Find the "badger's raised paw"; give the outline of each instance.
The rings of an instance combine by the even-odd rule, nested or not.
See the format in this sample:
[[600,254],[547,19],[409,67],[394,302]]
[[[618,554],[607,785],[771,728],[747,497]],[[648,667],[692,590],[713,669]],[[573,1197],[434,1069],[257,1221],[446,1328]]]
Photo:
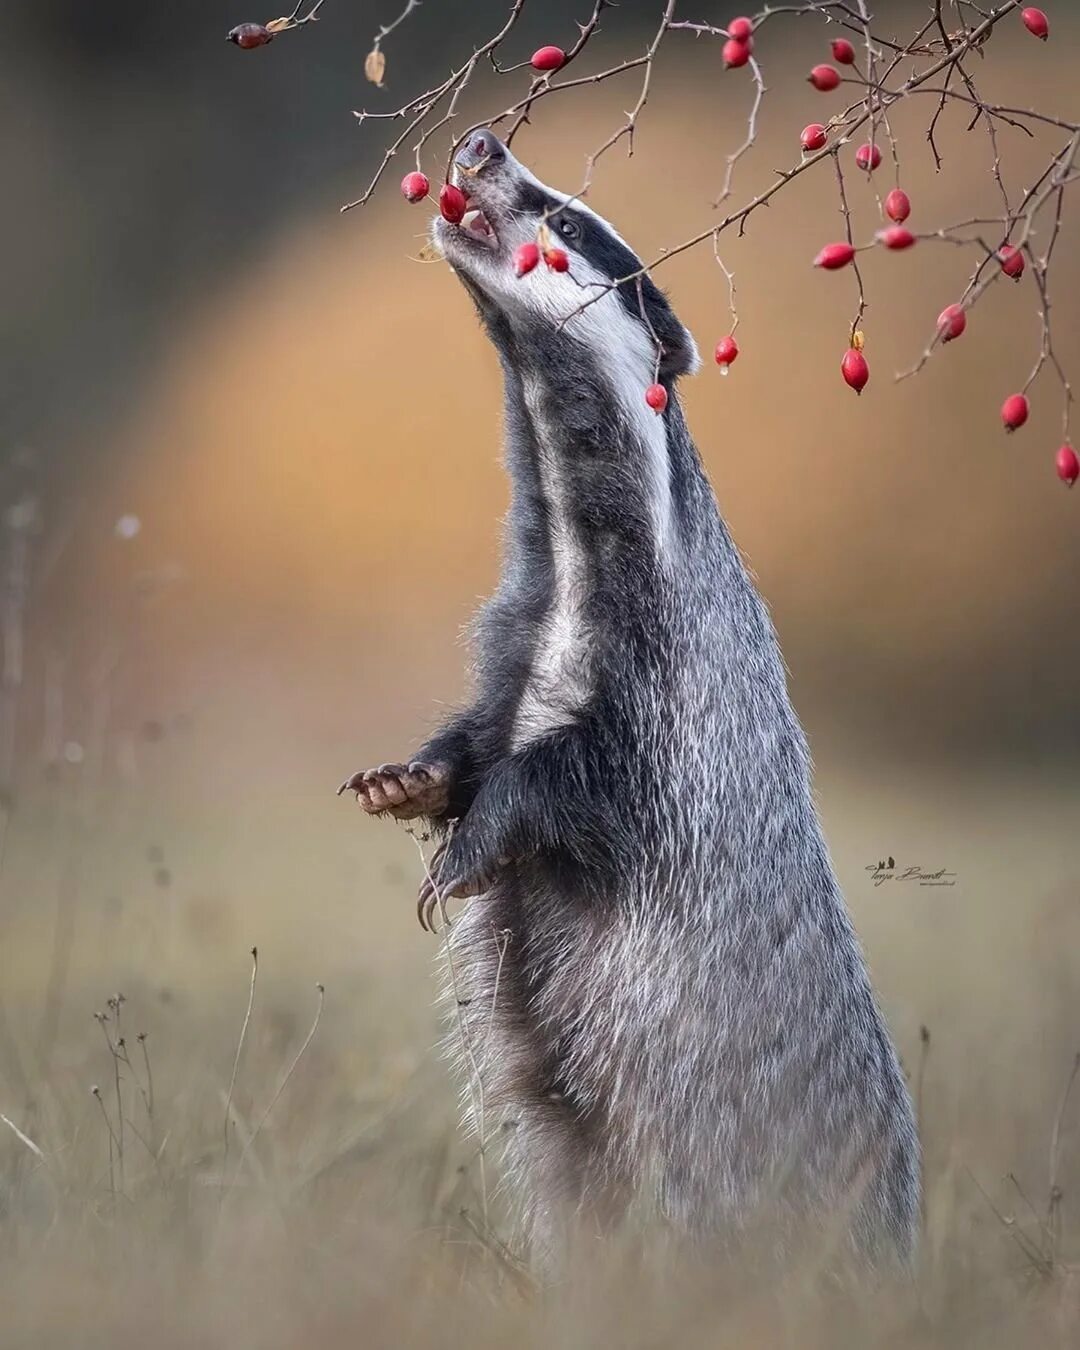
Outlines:
[[449,770],[446,765],[417,762],[406,764],[384,764],[377,768],[357,772],[344,782],[338,790],[338,795],[351,791],[364,811],[372,815],[388,815],[399,820],[409,820],[421,817],[436,817],[446,812],[449,801]]

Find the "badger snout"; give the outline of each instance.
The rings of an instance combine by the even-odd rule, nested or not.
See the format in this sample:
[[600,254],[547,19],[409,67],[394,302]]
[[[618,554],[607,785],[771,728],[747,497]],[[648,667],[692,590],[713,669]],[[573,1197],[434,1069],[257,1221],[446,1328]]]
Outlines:
[[460,222],[455,236],[453,231],[440,227],[440,233],[445,244],[447,237],[461,239],[471,244],[480,243],[490,250],[498,250],[500,243],[499,234],[512,209],[517,190],[520,167],[510,151],[493,132],[486,128],[471,132],[454,156],[454,180],[467,199],[468,209]]
[[458,151],[454,158],[454,164],[468,176],[480,173],[488,169],[507,162],[509,152],[497,136],[487,128],[472,133]]

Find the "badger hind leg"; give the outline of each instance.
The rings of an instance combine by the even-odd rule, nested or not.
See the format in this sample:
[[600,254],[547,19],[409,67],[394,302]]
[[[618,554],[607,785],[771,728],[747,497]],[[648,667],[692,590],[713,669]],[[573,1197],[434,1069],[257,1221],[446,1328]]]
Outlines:
[[513,1248],[522,1250],[544,1280],[558,1279],[576,1237],[614,1230],[626,1213],[630,1191],[599,1113],[585,1104],[570,1075],[567,1041],[537,1016],[535,973],[524,970],[521,939],[524,927],[516,901],[497,885],[489,894],[474,898],[453,922],[446,946],[446,993],[454,1008],[446,1045],[461,1077],[465,1115],[486,1157],[495,1143],[501,1156],[501,1182],[514,1216]]
[[618,1231],[626,1217],[631,1197],[630,1183],[611,1156],[598,1123],[574,1106],[573,1101],[554,1087],[543,1101],[533,1092],[519,1096],[513,1128],[506,1130],[504,1158],[507,1182],[517,1202],[517,1231],[532,1266],[544,1280],[555,1281],[566,1275],[569,1256],[579,1248]]

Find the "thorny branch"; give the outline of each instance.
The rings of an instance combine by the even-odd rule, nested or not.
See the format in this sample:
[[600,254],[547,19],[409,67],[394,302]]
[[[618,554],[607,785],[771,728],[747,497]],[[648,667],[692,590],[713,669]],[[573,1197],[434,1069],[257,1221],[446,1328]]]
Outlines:
[[[847,198],[844,176],[838,151],[834,149],[833,157],[838,186],[840,209],[844,222],[846,241],[854,247],[855,243],[851,213]],[[853,346],[866,309],[865,288],[863,278],[857,259],[854,259],[851,264],[858,288],[858,297],[857,310],[851,324],[851,337]]]
[[383,40],[392,32],[420,6],[423,0],[407,0],[405,7],[397,17],[389,23],[381,26],[372,41],[372,51],[380,51]]
[[[992,6],[934,0],[930,14],[907,42],[879,31],[867,0],[803,0],[797,3],[764,6],[750,18],[753,35],[744,60],[753,89],[742,142],[727,155],[712,207],[721,209],[735,193],[736,170],[755,145],[767,86],[761,61],[772,31],[784,17],[821,22],[827,35],[849,33],[855,41],[839,71],[841,88],[853,90],[856,100],[827,120],[827,145],[805,153],[763,190],[681,242],[667,246],[640,269],[603,285],[584,285],[582,302],[561,321],[564,325],[616,288],[636,285],[645,272],[709,240],[729,284],[734,322],[734,278],[718,257],[719,235],[736,225],[741,236],[751,215],[804,173],[831,159],[847,241],[860,251],[872,243],[857,245],[841,157],[857,132],[866,136],[872,159],[878,149],[890,154],[893,181],[900,187],[903,161],[889,118],[895,106],[918,94],[936,101],[924,136],[937,169],[943,164],[936,137],[942,120],[953,107],[964,110],[967,131],[983,127],[1000,213],[917,234],[914,238],[974,248],[979,256],[958,303],[969,312],[1002,275],[1003,247],[1020,250],[1039,302],[1040,339],[1037,356],[1022,391],[1026,392],[1049,364],[1062,390],[1064,432],[1068,436],[1072,390],[1052,341],[1049,260],[1061,230],[1067,189],[1080,177],[1080,123],[1038,111],[984,100],[969,64],[973,56],[983,57],[998,25],[1011,14],[1018,25],[1021,0],[1004,0]],[[440,82],[390,111],[356,111],[357,125],[376,120],[404,121],[405,129],[390,142],[364,192],[341,210],[362,206],[374,195],[395,156],[407,146],[420,170],[424,150],[437,132],[450,128],[444,175],[449,176],[455,152],[480,127],[499,128],[507,143],[530,122],[541,100],[638,72],[637,98],[621,123],[586,157],[583,180],[573,199],[588,196],[601,158],[621,143],[632,156],[638,124],[649,100],[657,59],[677,34],[726,44],[732,36],[725,27],[676,15],[677,0],[659,0],[660,22],[644,49],[590,73],[578,74],[581,58],[615,5],[613,0],[597,0],[557,70],[534,70],[527,58],[500,64],[527,0],[513,0],[501,26]],[[1030,136],[1052,126],[1068,134],[1068,141],[1015,203],[1003,171],[1002,129]],[[527,91],[457,133],[455,125],[462,99],[480,70],[500,80],[527,69],[531,72]],[[857,257],[852,264],[859,295],[850,336],[859,343],[868,301]],[[381,40],[419,6],[419,0],[408,0],[403,11],[374,39],[377,76],[369,75],[381,88]],[[935,335],[904,377],[920,372],[942,342],[941,332]],[[322,0],[302,19],[299,4],[287,21],[292,28],[315,19]],[[1039,250],[1044,219],[1047,223],[1046,246]]]
[[318,20],[318,14],[326,0],[316,0],[307,14],[301,18],[301,11],[304,6],[304,0],[300,0],[291,13],[282,20],[277,20],[271,30],[276,33],[281,33],[300,28]]

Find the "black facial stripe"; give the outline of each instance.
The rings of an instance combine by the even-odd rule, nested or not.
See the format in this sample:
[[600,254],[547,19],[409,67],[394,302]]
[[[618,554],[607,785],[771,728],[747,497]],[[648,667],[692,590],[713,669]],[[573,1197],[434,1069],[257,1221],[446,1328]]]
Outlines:
[[[591,264],[601,275],[613,281],[636,274],[642,267],[641,260],[600,221],[589,212],[576,210],[535,184],[521,183],[515,206],[522,214],[545,218],[557,237],[560,218],[571,218],[580,231],[575,239],[559,238],[559,242]],[[663,294],[647,274],[640,279],[640,296],[637,278],[619,285],[616,292],[626,313],[638,322],[651,327],[665,348],[665,369],[670,361],[680,366],[685,334]]]
[[534,215],[546,219],[553,232],[557,233],[560,219],[571,219],[578,228],[578,236],[572,242],[573,251],[584,257],[604,275],[613,280],[637,271],[641,265],[640,260],[591,214],[576,210],[536,185],[526,182],[521,185],[515,203],[515,209],[526,215]]
[[526,181],[519,186],[514,205],[516,210],[527,215],[534,215],[542,217],[558,209],[559,201],[537,185]]

